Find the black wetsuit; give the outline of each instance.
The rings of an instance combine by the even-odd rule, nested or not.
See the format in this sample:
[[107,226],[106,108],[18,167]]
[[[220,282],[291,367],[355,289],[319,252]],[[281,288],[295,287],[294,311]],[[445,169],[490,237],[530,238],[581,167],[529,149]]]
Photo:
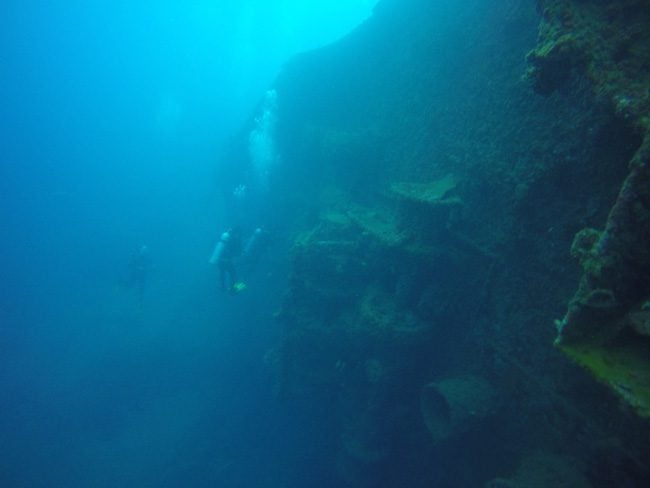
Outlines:
[[222,240],[223,244],[223,248],[218,258],[217,263],[219,269],[221,286],[224,291],[232,290],[237,281],[237,274],[234,262],[235,258],[240,254],[242,245],[240,236],[230,231],[228,240]]

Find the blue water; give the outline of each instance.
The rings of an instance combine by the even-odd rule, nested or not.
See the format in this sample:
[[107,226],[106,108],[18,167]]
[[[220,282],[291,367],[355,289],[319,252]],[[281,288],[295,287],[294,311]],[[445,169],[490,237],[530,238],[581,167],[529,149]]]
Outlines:
[[[42,487],[65,486],[307,486],[306,478],[326,476],[318,473],[318,447],[307,428],[274,400],[273,350],[280,332],[272,316],[280,302],[285,276],[283,243],[273,243],[255,271],[246,276],[250,288],[237,297],[219,292],[216,270],[206,264],[218,235],[231,223],[230,210],[217,190],[223,148],[258,104],[281,66],[292,54],[333,41],[368,15],[374,1],[311,1],[308,9],[301,1],[193,2],[35,2],[4,1],[0,7],[0,243],[0,486]],[[131,258],[143,243],[149,247],[152,263],[142,298],[123,282]]]

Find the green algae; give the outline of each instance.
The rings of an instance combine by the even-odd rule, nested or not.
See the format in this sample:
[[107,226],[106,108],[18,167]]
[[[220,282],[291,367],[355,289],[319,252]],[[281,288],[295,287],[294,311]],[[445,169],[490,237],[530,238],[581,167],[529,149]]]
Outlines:
[[647,360],[650,356],[650,342],[639,338],[608,346],[586,344],[558,346],[566,355],[585,368],[596,378],[608,386],[641,417],[650,417],[650,364]]

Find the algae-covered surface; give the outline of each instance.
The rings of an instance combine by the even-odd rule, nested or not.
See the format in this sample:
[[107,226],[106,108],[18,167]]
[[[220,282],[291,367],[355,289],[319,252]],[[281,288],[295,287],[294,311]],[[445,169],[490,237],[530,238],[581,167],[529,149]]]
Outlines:
[[456,178],[453,175],[449,174],[442,178],[428,183],[422,182],[413,182],[409,183],[403,182],[392,183],[391,190],[396,197],[415,202],[421,202],[424,204],[432,204],[440,202],[449,202],[450,200],[446,198],[448,194],[456,188],[457,184]]
[[639,413],[647,417],[646,399],[650,355],[640,353],[636,343],[621,348],[617,339],[625,322],[636,313],[635,306],[648,296],[650,256],[647,251],[647,240],[650,229],[650,207],[648,203],[649,159],[648,142],[649,138],[650,94],[647,87],[650,82],[650,37],[649,33],[650,11],[647,2],[632,0],[616,2],[576,2],[560,0],[546,0],[540,3],[543,15],[537,47],[529,53],[530,70],[528,74],[536,90],[547,95],[566,85],[572,77],[583,77],[596,99],[607,107],[637,138],[630,155],[629,170],[601,232],[585,228],[577,234],[571,252],[581,261],[583,276],[559,329],[558,342],[568,347],[562,348],[607,384]]
[[584,344],[572,346],[560,346],[561,350],[579,364],[584,367],[599,380],[612,389],[627,404],[642,417],[650,417],[650,343],[645,339],[637,339],[637,341],[611,345],[596,345]]
[[[648,309],[650,295],[648,113],[648,11],[646,2],[631,0],[615,2],[556,0],[457,3],[450,0],[382,0],[367,23],[339,42],[290,60],[272,86],[278,96],[274,140],[277,158],[266,198],[283,211],[279,227],[289,249],[287,282],[279,312],[280,342],[274,354],[279,398],[321,427],[316,436],[326,446],[319,461],[340,487],[644,486],[650,475]],[[485,410],[467,401],[481,396],[468,390],[436,388],[451,378],[467,384],[486,385]],[[444,426],[445,436],[432,436],[434,420]],[[245,155],[251,140],[241,137],[239,149]]]

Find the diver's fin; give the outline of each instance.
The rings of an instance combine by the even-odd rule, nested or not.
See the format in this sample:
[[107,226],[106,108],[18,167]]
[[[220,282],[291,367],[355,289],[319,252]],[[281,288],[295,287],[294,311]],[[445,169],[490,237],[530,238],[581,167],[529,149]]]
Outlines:
[[239,281],[235,283],[234,283],[231,289],[231,293],[233,294],[237,294],[243,291],[247,288],[247,285],[243,282]]

